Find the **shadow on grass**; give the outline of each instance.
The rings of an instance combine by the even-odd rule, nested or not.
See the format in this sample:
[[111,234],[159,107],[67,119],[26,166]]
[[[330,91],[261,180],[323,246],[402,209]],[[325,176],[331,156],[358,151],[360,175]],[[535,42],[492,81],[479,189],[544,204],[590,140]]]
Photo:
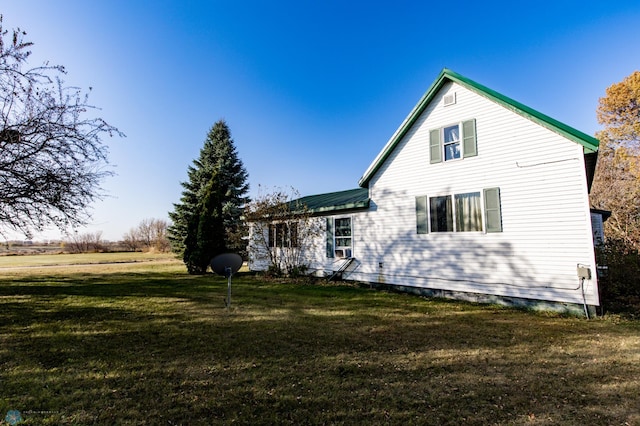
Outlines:
[[611,424],[640,420],[634,402],[640,388],[636,355],[639,348],[637,325],[615,327],[610,324],[526,313],[487,306],[438,301],[347,286],[324,286],[266,283],[247,275],[233,279],[232,309],[224,309],[227,280],[220,277],[162,273],[116,273],[106,274],[34,277],[0,283],[1,402],[23,411],[49,411],[53,413],[24,416],[32,424],[376,424],[523,424],[529,422]]

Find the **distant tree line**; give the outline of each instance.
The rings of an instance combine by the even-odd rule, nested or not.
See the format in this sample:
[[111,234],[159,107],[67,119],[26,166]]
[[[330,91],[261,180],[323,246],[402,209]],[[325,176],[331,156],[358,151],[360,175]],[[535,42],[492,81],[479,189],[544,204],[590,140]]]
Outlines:
[[113,251],[145,251],[166,252],[170,251],[170,245],[167,236],[168,223],[166,220],[150,218],[151,219],[144,219],[136,226],[123,235],[122,240],[117,242],[107,242],[102,237],[102,231],[69,234],[64,240],[63,245],[65,251],[73,253],[91,253]]
[[151,251],[166,252],[170,250],[170,245],[167,237],[168,221],[161,219],[143,219],[136,227],[131,229],[123,235],[122,242],[125,248],[131,251]]
[[91,233],[91,232],[79,234],[78,232],[70,235],[65,239],[64,246],[65,250],[72,253],[97,253],[106,251],[106,243],[102,237],[102,231],[98,231]]

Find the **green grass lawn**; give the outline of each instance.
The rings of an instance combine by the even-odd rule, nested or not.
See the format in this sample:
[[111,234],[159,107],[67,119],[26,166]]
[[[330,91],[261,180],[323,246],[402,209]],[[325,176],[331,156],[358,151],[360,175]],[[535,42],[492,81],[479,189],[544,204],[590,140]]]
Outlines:
[[39,268],[0,268],[0,421],[10,409],[20,410],[25,424],[177,425],[240,424],[386,424],[611,425],[640,424],[640,323],[611,318],[587,320],[480,305],[431,300],[408,295],[375,291],[353,285],[270,282],[246,274],[234,277],[231,310],[225,309],[227,279],[215,276],[195,277],[187,275],[182,264],[165,257],[136,263],[81,265]]

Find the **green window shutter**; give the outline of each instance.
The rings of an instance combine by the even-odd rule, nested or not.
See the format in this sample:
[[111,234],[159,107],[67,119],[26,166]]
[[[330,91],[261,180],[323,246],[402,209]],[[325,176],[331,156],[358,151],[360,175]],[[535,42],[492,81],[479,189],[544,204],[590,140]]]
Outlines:
[[334,239],[333,218],[326,218],[326,258],[335,258],[334,245]]
[[427,202],[427,196],[417,196],[416,199],[416,216],[417,230],[417,234],[428,234],[428,225]]
[[430,130],[430,164],[439,163],[442,161],[442,147],[440,137],[440,129]]
[[500,193],[499,188],[489,188],[484,190],[484,201],[486,225],[487,233],[502,232],[501,208]]
[[475,123],[475,119],[470,120],[462,122],[463,132],[463,158],[477,156],[476,128]]

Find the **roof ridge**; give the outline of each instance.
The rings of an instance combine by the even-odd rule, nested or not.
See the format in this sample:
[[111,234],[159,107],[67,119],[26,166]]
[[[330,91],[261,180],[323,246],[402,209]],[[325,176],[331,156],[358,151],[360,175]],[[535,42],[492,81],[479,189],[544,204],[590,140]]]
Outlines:
[[[596,138],[585,133],[577,129],[547,115],[541,112],[509,97],[446,68],[442,72],[453,80],[463,85],[463,82],[468,84],[500,103],[505,103],[515,108],[521,112],[525,112],[555,128],[564,136],[568,136],[564,133],[567,133],[572,136],[572,140],[582,145],[590,151],[596,151],[600,143]],[[580,141],[573,139],[578,137]]]
[[362,187],[367,187],[370,180],[386,160],[397,145],[410,129],[431,101],[437,92],[444,84],[446,80],[455,82],[468,89],[532,121],[557,133],[566,138],[583,146],[584,152],[597,152],[599,144],[597,139],[519,102],[457,73],[444,67],[438,76],[391,137],[357,183]]

